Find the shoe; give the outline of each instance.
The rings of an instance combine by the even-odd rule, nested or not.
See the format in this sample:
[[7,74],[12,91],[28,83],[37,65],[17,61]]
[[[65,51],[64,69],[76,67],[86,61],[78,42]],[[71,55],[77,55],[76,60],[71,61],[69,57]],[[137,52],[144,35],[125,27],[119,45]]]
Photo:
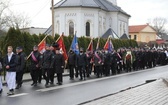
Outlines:
[[51,82],[50,85],[53,85],[55,83]]
[[0,96],[2,94],[3,90],[2,88],[0,91]]
[[34,82],[30,85],[33,86],[34,86],[35,83]]
[[81,77],[80,81],[84,80],[82,79]]
[[19,89],[21,86],[22,85],[17,85],[15,89]]
[[33,86],[37,86],[37,82],[36,84],[35,82]]
[[74,78],[70,78],[70,80],[74,80]]
[[48,87],[49,86],[47,82],[45,85],[45,87]]
[[62,85],[62,82],[60,82],[56,84],[61,85]]
[[9,90],[10,91],[6,94],[10,95],[14,95],[14,90],[13,89]]

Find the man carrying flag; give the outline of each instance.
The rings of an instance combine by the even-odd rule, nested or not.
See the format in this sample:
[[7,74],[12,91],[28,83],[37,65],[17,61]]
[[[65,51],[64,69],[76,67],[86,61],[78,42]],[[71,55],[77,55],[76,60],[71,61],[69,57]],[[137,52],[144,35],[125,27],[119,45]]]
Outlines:
[[[76,32],[75,35],[72,41],[72,43],[70,49],[71,50],[76,54],[75,63],[77,59],[77,55],[79,55],[79,51],[78,40],[76,36]],[[76,65],[75,68],[76,74],[75,75],[77,79],[78,76],[78,70],[76,62],[75,65]]]
[[112,61],[111,57],[112,57],[111,53],[113,50],[113,45],[111,41],[110,36],[107,40],[107,41],[104,47],[105,52],[104,61],[104,70],[105,76],[109,76],[110,74],[110,66]]
[[93,40],[92,38],[88,46],[86,54],[88,65],[86,68],[86,71],[87,77],[90,77],[92,71],[93,61]]
[[77,54],[79,54],[79,51],[78,40],[76,36],[76,33],[74,37],[70,48]]
[[67,61],[68,57],[66,52],[65,45],[63,39],[63,34],[57,39],[56,43],[59,45],[60,52],[63,56],[65,61],[66,59]]

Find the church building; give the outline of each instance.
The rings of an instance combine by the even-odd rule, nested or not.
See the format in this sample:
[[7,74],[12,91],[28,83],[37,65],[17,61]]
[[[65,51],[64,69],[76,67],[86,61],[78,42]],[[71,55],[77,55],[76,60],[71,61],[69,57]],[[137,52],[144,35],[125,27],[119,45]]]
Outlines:
[[[101,37],[110,30],[115,33],[113,36],[113,38],[117,38],[121,37],[124,33],[128,35],[129,32],[128,31],[129,21],[130,15],[128,14],[118,6],[117,5],[117,1],[115,0],[62,0],[60,1],[54,5],[54,14],[55,28],[54,33],[61,34],[63,31],[65,35],[74,35],[75,33],[75,31],[77,31],[77,35],[78,37],[82,36],[91,37]],[[50,33],[51,35],[51,27],[44,33],[48,34]]]

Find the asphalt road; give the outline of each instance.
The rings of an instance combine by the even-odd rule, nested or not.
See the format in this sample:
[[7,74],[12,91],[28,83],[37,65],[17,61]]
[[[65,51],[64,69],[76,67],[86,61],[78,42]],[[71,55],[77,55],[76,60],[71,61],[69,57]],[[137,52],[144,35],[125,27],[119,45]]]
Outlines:
[[93,76],[85,81],[81,81],[77,78],[74,80],[69,80],[69,77],[64,77],[64,84],[60,86],[56,85],[52,86],[48,88],[45,88],[44,84],[45,82],[44,81],[36,87],[32,87],[30,86],[31,82],[25,82],[20,90],[16,90],[16,94],[14,96],[8,97],[6,93],[8,91],[6,87],[4,87],[4,89],[3,93],[0,97],[0,105],[74,105],[82,103],[86,101],[92,100],[109,94],[115,93],[126,88],[136,86],[140,84],[143,84],[146,80],[155,79],[168,76],[168,66],[161,66],[163,67],[158,67],[141,71],[139,71],[128,73],[121,74],[119,75],[100,78],[95,78],[95,76]]

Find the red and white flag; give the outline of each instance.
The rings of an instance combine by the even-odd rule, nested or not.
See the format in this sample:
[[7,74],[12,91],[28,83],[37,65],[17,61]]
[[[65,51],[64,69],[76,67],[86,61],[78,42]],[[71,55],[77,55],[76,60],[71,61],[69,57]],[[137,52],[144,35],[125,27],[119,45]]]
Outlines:
[[57,40],[56,42],[59,44],[60,52],[64,57],[64,60],[67,60],[68,58],[66,51],[65,46],[63,39],[63,35],[61,35]]
[[39,43],[38,48],[39,51],[42,55],[45,51],[46,41],[45,39],[43,40]]
[[87,51],[93,52],[93,40],[92,38],[88,46]]

